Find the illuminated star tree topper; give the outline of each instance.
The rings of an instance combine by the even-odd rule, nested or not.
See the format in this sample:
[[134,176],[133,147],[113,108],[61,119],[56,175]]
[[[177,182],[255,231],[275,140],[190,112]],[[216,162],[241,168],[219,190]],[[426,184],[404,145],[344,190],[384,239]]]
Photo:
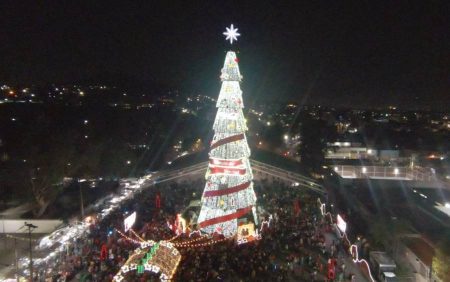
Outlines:
[[237,41],[237,37],[241,35],[237,32],[238,30],[238,28],[234,28],[234,26],[235,25],[231,24],[230,28],[226,27],[226,32],[222,33],[226,36],[226,40],[229,40],[231,45],[232,43],[233,45],[233,41]]

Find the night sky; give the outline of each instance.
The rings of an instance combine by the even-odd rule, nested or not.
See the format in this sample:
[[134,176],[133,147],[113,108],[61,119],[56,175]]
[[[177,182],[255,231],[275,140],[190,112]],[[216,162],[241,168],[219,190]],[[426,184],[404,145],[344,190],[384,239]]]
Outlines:
[[450,1],[361,1],[293,1],[288,6],[287,1],[258,2],[248,1],[146,1],[144,5],[128,2],[121,5],[104,4],[97,1],[49,1],[44,5],[38,1],[2,1],[0,5],[0,83],[70,83],[80,81],[129,82],[147,86],[150,92],[156,85],[191,93],[200,93],[216,97],[221,86],[218,78],[225,54],[230,48],[222,33],[232,22],[242,35],[232,49],[239,52],[241,72],[244,76],[243,89],[246,100],[255,101],[262,98],[287,99],[298,102],[359,107],[394,104],[406,106],[450,108]]

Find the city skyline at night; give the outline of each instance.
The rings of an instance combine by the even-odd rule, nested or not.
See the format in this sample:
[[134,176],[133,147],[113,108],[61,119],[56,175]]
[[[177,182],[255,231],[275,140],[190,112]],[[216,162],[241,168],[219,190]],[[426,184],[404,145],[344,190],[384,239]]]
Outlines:
[[154,2],[141,6],[134,4],[118,5],[54,3],[50,4],[24,3],[5,4],[1,12],[2,23],[0,33],[5,43],[0,48],[0,56],[6,67],[0,71],[0,80],[6,84],[35,84],[93,82],[114,85],[136,85],[150,91],[156,87],[201,93],[213,97],[217,90],[216,80],[219,74],[214,68],[221,63],[217,58],[228,48],[220,37],[223,27],[231,22],[238,24],[241,32],[247,35],[233,45],[246,63],[243,70],[247,74],[242,85],[250,101],[260,98],[290,100],[303,104],[316,104],[355,107],[400,105],[407,107],[418,106],[440,109],[449,102],[448,57],[449,43],[449,17],[444,16],[449,4],[445,1],[408,3],[383,1],[379,2],[358,2],[344,4],[324,2],[320,3],[270,4],[250,1],[240,5],[214,3],[167,5],[162,2]]

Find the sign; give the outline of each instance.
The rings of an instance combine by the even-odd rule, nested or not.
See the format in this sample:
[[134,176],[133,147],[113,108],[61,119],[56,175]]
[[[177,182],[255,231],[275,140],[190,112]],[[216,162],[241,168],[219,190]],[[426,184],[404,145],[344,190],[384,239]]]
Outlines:
[[347,224],[346,223],[338,213],[337,218],[337,227],[338,227],[340,231],[345,233]]
[[121,282],[125,281],[126,273],[135,270],[140,274],[149,271],[156,274],[160,273],[160,281],[166,282],[171,281],[181,259],[181,255],[171,242],[163,241],[157,242],[149,240],[149,241],[142,242],[140,247],[134,251],[122,267],[121,267],[119,272],[114,276],[113,281],[116,282]]
[[257,233],[257,229],[255,229],[255,227],[254,223],[250,222],[251,223],[243,224],[238,226],[237,237],[237,243],[238,245],[257,240],[261,239],[261,235]]
[[124,231],[126,232],[130,229],[131,229],[134,224],[136,220],[136,212],[133,212],[132,214],[125,218],[124,223]]

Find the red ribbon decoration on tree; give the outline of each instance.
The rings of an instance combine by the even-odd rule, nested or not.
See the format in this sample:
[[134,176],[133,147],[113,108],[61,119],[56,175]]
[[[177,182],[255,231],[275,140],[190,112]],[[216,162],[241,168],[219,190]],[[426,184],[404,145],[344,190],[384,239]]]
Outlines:
[[212,144],[211,143],[210,150],[217,148],[219,146],[232,142],[244,139],[244,135],[242,132],[241,134],[233,135],[222,139]]
[[252,206],[247,207],[242,209],[239,209],[234,213],[222,216],[209,219],[199,223],[199,227],[202,228],[212,225],[228,221],[244,216],[244,215],[252,210]]
[[238,192],[247,188],[250,186],[251,182],[246,182],[235,186],[224,189],[205,191],[204,194],[205,197],[210,197],[226,195]]

